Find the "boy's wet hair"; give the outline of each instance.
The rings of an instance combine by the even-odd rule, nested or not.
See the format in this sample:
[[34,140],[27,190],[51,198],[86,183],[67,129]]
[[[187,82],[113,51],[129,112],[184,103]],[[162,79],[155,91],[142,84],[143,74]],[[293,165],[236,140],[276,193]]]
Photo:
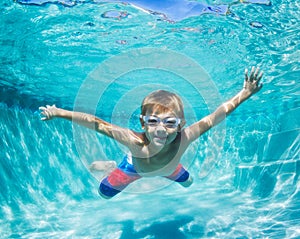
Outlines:
[[145,116],[147,111],[164,113],[165,112],[170,112],[174,113],[177,117],[181,119],[183,125],[185,122],[183,103],[181,99],[177,94],[164,90],[158,90],[151,93],[145,97],[142,103],[141,108],[141,114]]

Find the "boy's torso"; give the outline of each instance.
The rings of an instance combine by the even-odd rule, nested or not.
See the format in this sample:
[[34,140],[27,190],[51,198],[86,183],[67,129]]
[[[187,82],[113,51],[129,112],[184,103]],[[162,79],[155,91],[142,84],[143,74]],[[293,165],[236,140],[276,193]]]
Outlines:
[[145,145],[139,149],[139,152],[132,152],[132,162],[134,166],[136,171],[140,174],[145,177],[160,176],[167,176],[173,173],[180,162],[180,160],[187,147],[182,138],[178,138],[161,150],[154,154],[149,151],[148,145]]

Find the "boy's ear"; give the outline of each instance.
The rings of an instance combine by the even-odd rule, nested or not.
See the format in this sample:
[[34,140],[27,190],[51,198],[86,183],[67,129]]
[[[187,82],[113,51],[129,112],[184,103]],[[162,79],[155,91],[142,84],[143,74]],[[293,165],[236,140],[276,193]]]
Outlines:
[[144,121],[141,115],[140,117],[139,117],[142,128],[143,130],[145,126],[144,124]]
[[178,131],[181,131],[184,126],[186,123],[186,121],[185,120],[181,120],[181,121],[178,127]]

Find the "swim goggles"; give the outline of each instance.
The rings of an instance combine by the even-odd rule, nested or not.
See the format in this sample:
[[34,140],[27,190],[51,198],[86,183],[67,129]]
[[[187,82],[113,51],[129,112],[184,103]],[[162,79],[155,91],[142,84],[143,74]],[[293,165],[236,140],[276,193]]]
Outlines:
[[164,127],[169,128],[175,128],[180,124],[181,120],[179,118],[173,117],[169,117],[162,119],[156,116],[145,116],[141,115],[140,118],[143,119],[144,123],[149,126],[157,126],[162,122]]

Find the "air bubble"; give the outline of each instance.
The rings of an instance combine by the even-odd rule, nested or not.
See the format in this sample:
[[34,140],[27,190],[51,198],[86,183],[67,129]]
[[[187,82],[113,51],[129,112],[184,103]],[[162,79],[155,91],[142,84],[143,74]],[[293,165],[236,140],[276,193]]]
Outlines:
[[259,22],[255,21],[252,21],[250,24],[250,26],[257,28],[262,28],[263,26],[263,24]]
[[102,14],[101,15],[102,18],[107,18],[122,19],[128,17],[129,14],[126,12],[122,12],[114,10],[109,10],[111,11],[107,11]]

